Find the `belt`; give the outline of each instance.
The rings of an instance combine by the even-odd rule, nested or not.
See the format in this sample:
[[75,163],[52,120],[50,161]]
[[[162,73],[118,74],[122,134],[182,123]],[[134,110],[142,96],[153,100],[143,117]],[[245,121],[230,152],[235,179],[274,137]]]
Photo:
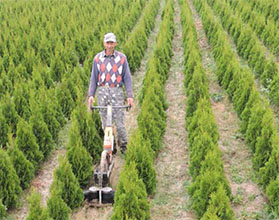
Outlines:
[[108,85],[103,83],[99,85],[99,87],[110,88],[116,88],[121,87],[119,84],[115,85],[114,84]]

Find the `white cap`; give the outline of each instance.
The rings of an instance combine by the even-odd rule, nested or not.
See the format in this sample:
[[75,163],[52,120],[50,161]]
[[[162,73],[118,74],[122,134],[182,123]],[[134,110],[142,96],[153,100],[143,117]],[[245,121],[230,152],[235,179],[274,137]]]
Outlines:
[[104,42],[116,42],[116,36],[112,33],[108,33],[104,35]]

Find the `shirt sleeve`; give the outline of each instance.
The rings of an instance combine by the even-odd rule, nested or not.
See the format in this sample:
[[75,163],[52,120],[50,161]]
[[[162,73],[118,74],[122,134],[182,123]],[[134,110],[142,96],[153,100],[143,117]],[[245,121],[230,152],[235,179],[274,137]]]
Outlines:
[[125,61],[123,65],[122,79],[125,86],[126,92],[128,98],[133,98],[133,94],[132,83],[131,74],[128,62],[126,56],[125,57]]
[[88,97],[91,96],[95,97],[96,87],[97,89],[98,75],[98,71],[97,64],[95,60],[96,59],[94,59],[92,68],[90,82],[88,92]]

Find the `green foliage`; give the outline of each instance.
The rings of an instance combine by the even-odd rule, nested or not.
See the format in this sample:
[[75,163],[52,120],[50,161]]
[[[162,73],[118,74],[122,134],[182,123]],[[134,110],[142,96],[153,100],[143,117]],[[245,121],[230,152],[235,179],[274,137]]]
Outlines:
[[41,195],[34,190],[33,191],[30,197],[28,198],[29,202],[29,210],[28,214],[26,218],[26,220],[51,220],[46,209],[42,207],[41,202]]
[[272,145],[272,136],[277,134],[276,133],[276,129],[274,124],[273,123],[273,116],[272,111],[271,109],[267,109],[263,116],[262,121],[260,136],[257,137],[257,141],[255,147],[255,152],[253,160],[253,166],[257,171],[262,167],[263,167],[270,157],[273,146]]
[[36,143],[37,141],[40,150],[43,154],[44,158],[46,158],[50,155],[51,151],[54,149],[54,142],[52,138],[50,131],[49,133],[48,127],[43,118],[43,116],[39,108],[35,108],[37,109],[32,110],[32,116],[31,116],[29,121],[32,128],[33,134],[34,134],[36,138]]
[[24,154],[27,159],[34,165],[35,169],[37,168],[39,164],[43,159],[43,154],[39,149],[39,147],[36,141],[36,137],[33,133],[32,128],[24,119],[20,119],[17,126],[16,141],[16,147],[18,147]]
[[29,101],[30,97],[30,92],[28,86],[27,86],[24,84],[18,84],[15,86],[15,90],[13,96],[14,96],[13,98],[15,106],[16,112],[17,110],[18,115],[26,120],[28,120],[30,116],[31,112],[30,111]]
[[114,211],[111,220],[127,219],[140,219],[144,220],[151,219],[150,213],[150,209],[145,188],[143,181],[139,179],[137,171],[135,161],[125,165],[120,175],[114,201]]
[[80,186],[84,186],[88,184],[89,179],[92,175],[93,169],[92,162],[92,158],[88,152],[82,144],[81,138],[80,135],[78,128],[78,124],[76,120],[76,119],[71,122],[73,123],[72,124],[70,134],[70,139],[67,152],[67,158],[72,166],[72,170],[74,174],[78,180]]
[[255,152],[255,148],[258,135],[259,136],[260,136],[262,128],[262,122],[263,116],[266,110],[265,109],[262,104],[258,103],[256,103],[253,107],[253,111],[249,120],[249,123],[246,132],[246,140],[247,142],[250,146],[253,152]]
[[5,118],[2,113],[1,111],[0,113],[0,146],[4,147],[4,145],[5,147],[8,140],[8,137],[9,127]]
[[[17,133],[16,132],[16,127],[19,117],[16,111],[15,106],[15,105],[12,99],[9,95],[8,92],[3,98],[1,101],[0,108],[4,117],[5,117],[6,122],[12,129],[13,134]],[[3,135],[0,135],[0,137],[3,137]],[[0,130],[3,131],[1,128]],[[0,124],[2,124],[1,122]]]
[[72,209],[76,208],[80,206],[83,200],[83,193],[81,189],[80,188],[79,183],[73,172],[70,164],[66,158],[59,157],[59,167],[55,170],[54,174],[54,178],[53,182],[51,186],[51,192],[55,191],[57,187],[60,187],[59,191],[61,191],[61,196],[65,203]]
[[272,180],[269,184],[266,190],[266,193],[268,198],[270,202],[270,210],[278,215],[279,213],[279,181],[279,177],[277,177],[276,180]]
[[[87,108],[82,101],[77,101],[77,105],[78,105],[73,112],[71,116],[72,121],[75,121],[78,130],[82,141],[82,144],[87,150],[91,156],[93,160],[93,163],[97,163],[99,161],[101,153],[103,149],[103,135],[102,138],[99,135],[100,131],[97,132],[96,127],[98,127],[98,129],[102,129],[101,125],[100,116],[97,116],[99,118],[94,119],[90,112],[88,114],[87,109]],[[95,113],[94,116],[96,116],[97,115]]]
[[[212,141],[212,137],[211,139],[210,135],[206,132],[202,133],[201,133],[195,137],[191,146],[190,157],[189,171],[191,175],[193,178],[194,179],[198,176],[200,172],[201,166],[202,161],[204,160],[207,153],[212,150],[217,148],[217,144],[216,146]],[[218,155],[219,157],[221,156],[219,155]]]
[[271,180],[275,180],[279,172],[279,139],[278,135],[274,134],[272,138],[272,151],[271,155],[269,159],[265,164],[264,166],[260,168],[259,173],[260,179],[260,183],[265,187],[269,184]]
[[18,196],[21,194],[22,190],[20,186],[20,181],[13,166],[11,161],[7,154],[4,150],[0,148],[0,177],[1,175],[0,182],[0,197],[2,200],[3,205],[9,208],[10,207],[15,207],[18,203]]
[[233,212],[230,206],[230,201],[226,194],[226,192],[224,189],[223,185],[219,185],[219,187],[216,192],[211,194],[211,198],[207,210],[201,219],[204,220],[208,219],[209,220],[215,219],[230,220],[235,219]]
[[61,191],[58,190],[58,188],[57,186],[57,190],[53,190],[51,193],[51,195],[47,202],[47,210],[49,214],[50,217],[55,220],[69,220],[71,210],[63,200],[62,198]]
[[34,177],[35,171],[34,165],[28,160],[26,158],[21,150],[16,146],[15,146],[13,138],[10,135],[8,148],[7,152],[10,158],[18,177],[19,177],[20,181],[21,188],[24,189],[29,187],[31,181]]
[[6,208],[3,204],[1,198],[0,201],[0,218],[3,218],[7,215]]
[[136,130],[134,134],[131,136],[127,149],[125,160],[127,164],[132,163],[130,162],[135,162],[138,173],[139,178],[142,179],[145,185],[147,193],[152,195],[155,191],[156,187],[156,174],[155,170],[153,166],[153,153],[150,142],[149,141],[144,139],[138,130]]

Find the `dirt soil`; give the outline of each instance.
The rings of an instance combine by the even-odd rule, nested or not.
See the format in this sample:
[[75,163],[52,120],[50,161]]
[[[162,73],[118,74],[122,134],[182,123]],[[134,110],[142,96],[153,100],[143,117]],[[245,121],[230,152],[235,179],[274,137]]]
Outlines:
[[167,100],[169,107],[167,110],[167,126],[164,138],[164,145],[156,160],[155,165],[157,176],[157,189],[154,197],[151,201],[152,208],[151,213],[152,219],[156,220],[160,220],[164,219],[169,220],[174,219],[178,220],[181,219],[185,220],[195,219],[194,214],[188,209],[189,201],[189,197],[186,191],[186,187],[189,183],[191,177],[187,174],[189,159],[188,160],[189,155],[187,143],[187,134],[185,128],[185,107],[186,100],[183,81],[184,80],[183,67],[182,28],[180,22],[180,9],[177,1],[175,1],[175,30],[173,42],[174,55],[172,61],[169,78],[167,82],[165,91]]
[[[148,47],[145,54],[144,58],[142,60],[140,68],[134,73],[132,77],[133,85],[133,90],[135,99],[134,100],[134,107],[128,112],[126,114],[125,122],[128,136],[130,136],[135,128],[137,127],[137,116],[140,110],[140,106],[139,106],[137,98],[139,93],[142,86],[142,82],[146,71],[149,58],[152,54],[152,53],[158,32],[161,21],[161,14],[164,6],[164,2],[162,2],[156,20],[154,29],[150,35],[148,43]],[[113,210],[113,206],[108,206],[101,208],[94,208],[90,207],[85,202],[85,205],[72,213],[71,220],[95,219],[102,220],[108,219],[111,217]],[[115,163],[110,181],[110,184],[113,189],[116,189],[118,181],[119,175],[124,164],[124,157],[118,152],[115,158]]]
[[[239,132],[239,128],[240,122],[234,109],[223,89],[219,86],[216,75],[217,68],[213,56],[211,52],[211,48],[206,37],[202,26],[202,22],[198,14],[194,8],[192,3],[189,0],[192,11],[198,35],[200,49],[202,54],[203,62],[209,82],[209,91],[212,98],[212,107],[219,130],[220,137],[219,142],[219,146],[223,153],[223,161],[226,175],[230,183],[233,196],[232,207],[237,219],[266,219],[264,211],[266,204],[265,196],[256,183],[256,175],[253,170],[251,161],[252,159],[252,153],[248,146],[246,146],[243,136]],[[214,97],[220,97],[218,102],[214,102]]]

